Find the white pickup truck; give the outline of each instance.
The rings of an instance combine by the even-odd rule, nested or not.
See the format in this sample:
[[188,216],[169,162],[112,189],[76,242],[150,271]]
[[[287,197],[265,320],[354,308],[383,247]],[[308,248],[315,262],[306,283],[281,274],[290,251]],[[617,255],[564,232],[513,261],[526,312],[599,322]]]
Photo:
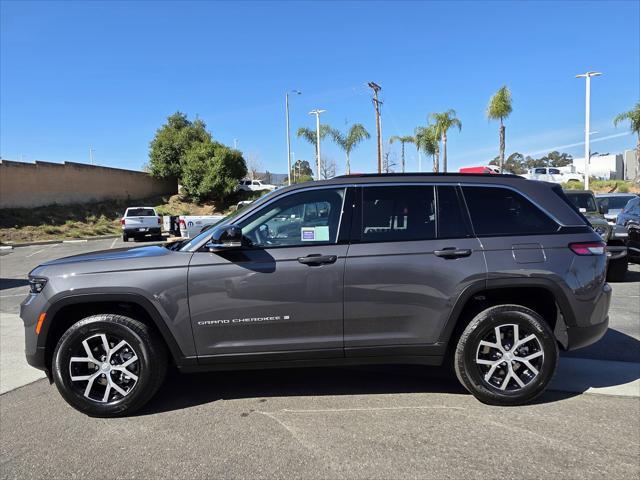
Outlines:
[[194,237],[200,233],[204,227],[211,225],[224,218],[224,215],[191,216],[187,216],[181,215],[178,220],[180,231],[180,238],[189,239]]
[[258,191],[267,190],[272,191],[278,188],[274,185],[268,184],[264,184],[259,180],[242,180],[235,189],[238,191]]
[[124,242],[127,242],[129,238],[140,239],[150,235],[155,238],[159,238],[161,235],[162,220],[153,207],[128,207],[121,221],[123,235],[122,237]]
[[529,171],[522,176],[530,180],[535,180],[544,181],[561,184],[574,181],[578,182],[582,182],[584,179],[582,175],[578,173],[564,172],[557,168],[551,167],[538,167],[527,170]]

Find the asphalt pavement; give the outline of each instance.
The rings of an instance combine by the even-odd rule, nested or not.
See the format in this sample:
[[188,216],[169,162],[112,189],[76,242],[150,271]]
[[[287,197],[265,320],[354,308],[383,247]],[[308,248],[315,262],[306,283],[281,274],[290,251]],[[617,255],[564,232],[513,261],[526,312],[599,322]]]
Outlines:
[[47,259],[123,246],[121,239],[23,247],[0,251],[0,392],[0,452],[0,478],[211,478],[215,477],[236,478],[484,478],[488,477],[549,478],[640,478],[640,266],[633,266],[625,282],[614,284],[610,329],[602,340],[591,347],[563,355],[553,388],[531,405],[511,408],[484,406],[467,393],[443,369],[397,366],[278,370],[184,375],[172,374],[155,398],[138,415],[119,419],[92,419],[77,412],[65,403],[54,388],[24,362],[19,305],[27,291],[26,273]]

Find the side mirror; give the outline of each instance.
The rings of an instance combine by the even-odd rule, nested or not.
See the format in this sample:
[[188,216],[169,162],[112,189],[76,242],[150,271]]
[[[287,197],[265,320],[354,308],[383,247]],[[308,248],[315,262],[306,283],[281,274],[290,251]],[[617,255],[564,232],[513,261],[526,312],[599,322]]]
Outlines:
[[600,204],[598,208],[600,214],[605,214],[609,211],[608,210],[603,204]]
[[583,207],[580,207],[579,209],[580,213],[586,213],[587,211],[587,209]]
[[242,244],[242,232],[241,228],[235,225],[226,225],[224,226],[220,226],[213,229],[210,241],[206,244],[206,248],[212,253],[233,248],[239,248]]

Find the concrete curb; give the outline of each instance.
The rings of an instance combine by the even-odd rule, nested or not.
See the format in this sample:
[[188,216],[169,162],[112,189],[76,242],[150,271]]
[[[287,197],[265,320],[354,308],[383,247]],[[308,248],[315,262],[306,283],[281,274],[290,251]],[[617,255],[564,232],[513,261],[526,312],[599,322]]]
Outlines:
[[9,249],[30,246],[45,245],[61,243],[77,243],[95,240],[100,240],[118,238],[122,235],[104,235],[106,236],[85,237],[81,237],[77,239],[69,239],[36,241],[32,242],[13,244],[9,244],[0,246],[0,249]]

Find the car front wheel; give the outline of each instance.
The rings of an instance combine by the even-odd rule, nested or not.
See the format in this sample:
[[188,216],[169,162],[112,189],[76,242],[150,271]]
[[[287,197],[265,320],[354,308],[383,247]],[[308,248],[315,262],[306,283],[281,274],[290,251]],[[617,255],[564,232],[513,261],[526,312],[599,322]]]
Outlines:
[[63,334],[55,349],[52,365],[54,381],[60,393],[71,406],[91,416],[112,417],[131,414],[148,402],[162,384],[167,366],[167,353],[163,342],[147,325],[129,317],[115,314],[100,314],[85,318],[72,326]]
[[558,359],[558,347],[552,331],[542,317],[532,310],[518,305],[499,305],[487,309],[477,315],[467,326],[459,339],[455,353],[454,364],[456,375],[465,388],[483,403],[495,405],[520,405],[531,401],[543,392],[551,380],[555,372]]

